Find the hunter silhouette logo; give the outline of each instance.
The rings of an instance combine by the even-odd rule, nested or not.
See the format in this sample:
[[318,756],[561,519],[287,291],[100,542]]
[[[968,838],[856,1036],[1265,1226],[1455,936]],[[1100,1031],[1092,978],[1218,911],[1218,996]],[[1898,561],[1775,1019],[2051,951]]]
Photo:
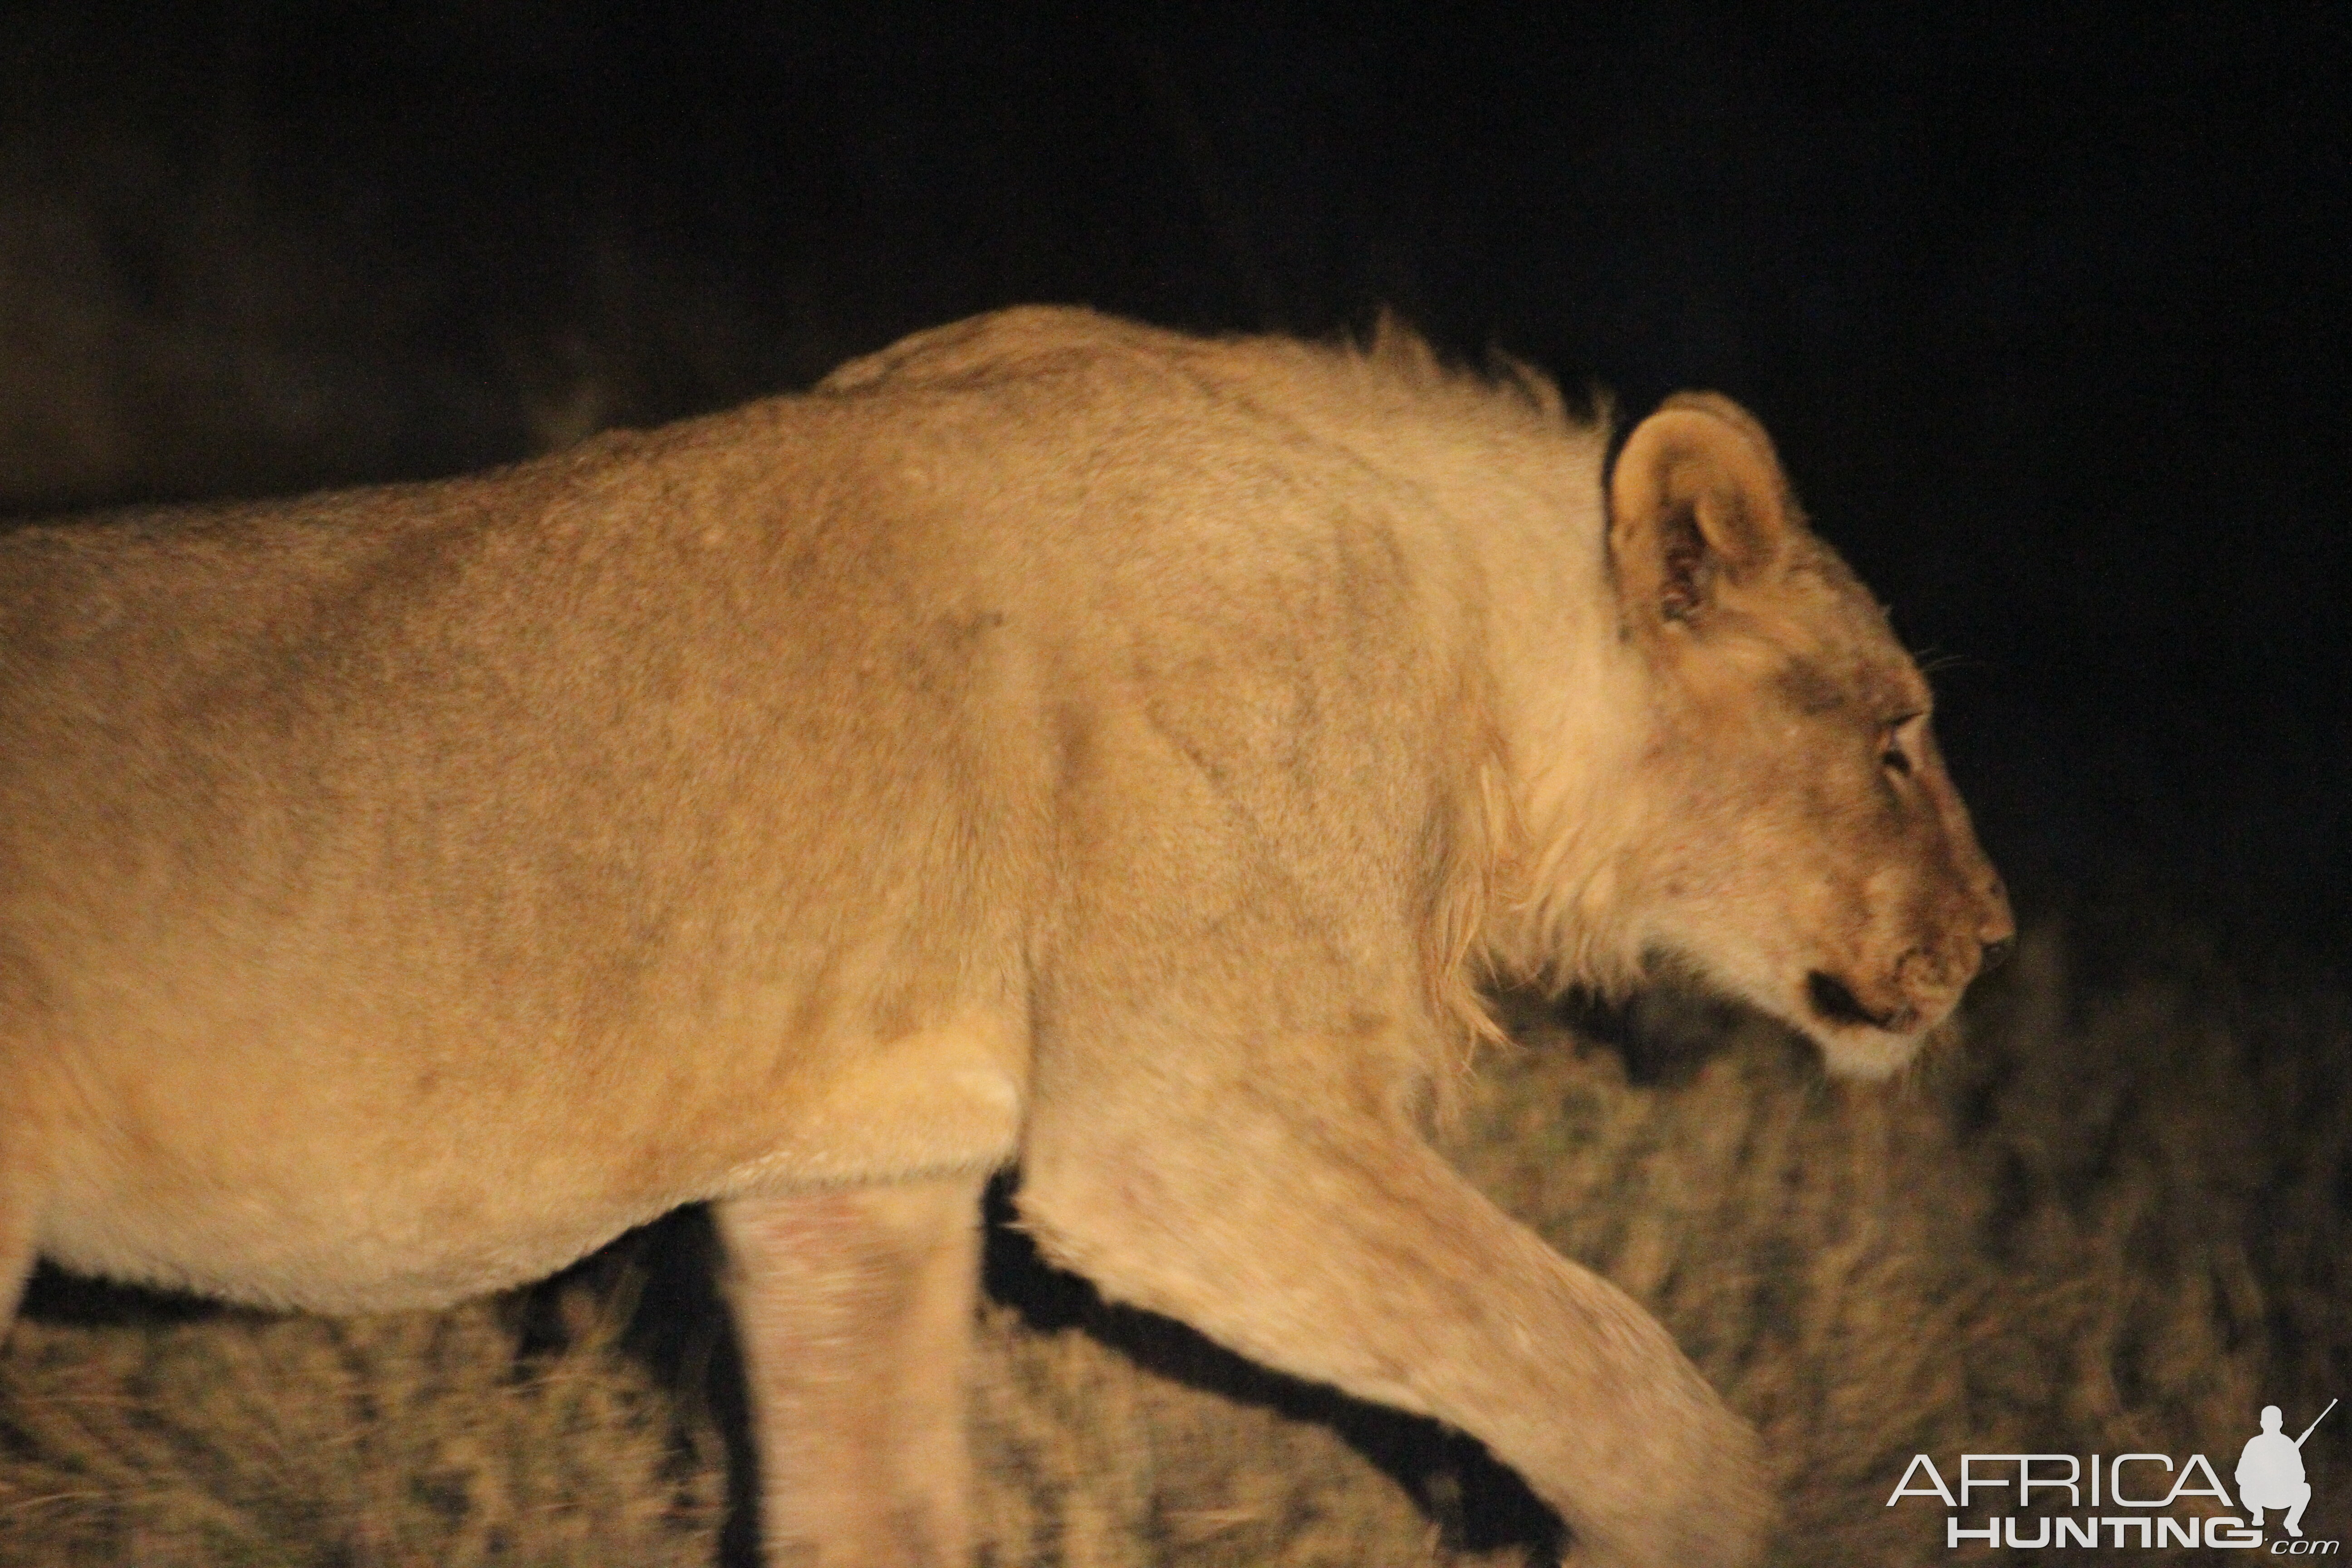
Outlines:
[[2301,1538],[2300,1521],[2312,1494],[2300,1455],[2302,1445],[2338,1401],[2331,1399],[2327,1407],[2296,1437],[2289,1441],[2282,1431],[2283,1413],[2277,1405],[2266,1405],[2261,1413],[2262,1431],[2246,1442],[2235,1473],[2242,1505],[2247,1510],[2250,1526],[2260,1528],[2264,1509],[2286,1509],[2284,1525],[2290,1536]]
[[[2241,1518],[2233,1516],[2231,1491],[2205,1454],[2191,1454],[2183,1461],[2156,1451],[2084,1456],[2058,1453],[1963,1453],[1949,1480],[1927,1454],[1916,1454],[1886,1501],[1889,1508],[1911,1498],[1934,1498],[1947,1509],[1946,1545],[2021,1549],[2082,1547],[2254,1550],[2279,1556],[2334,1556],[2342,1551],[2340,1540],[2305,1540],[2300,1524],[2312,1495],[2302,1456],[2304,1444],[2337,1405],[2333,1399],[2297,1436],[2287,1436],[2280,1406],[2263,1407],[2259,1431],[2244,1444],[2234,1475]],[[2263,1529],[2266,1511],[2282,1514],[2283,1537],[2268,1540]],[[1976,1515],[1988,1490],[2008,1508]]]

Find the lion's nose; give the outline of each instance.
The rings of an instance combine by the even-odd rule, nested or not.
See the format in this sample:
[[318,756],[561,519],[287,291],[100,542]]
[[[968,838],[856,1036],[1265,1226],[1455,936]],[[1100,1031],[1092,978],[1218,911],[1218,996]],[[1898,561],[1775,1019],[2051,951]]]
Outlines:
[[2005,936],[1982,944],[1979,970],[1979,973],[1989,973],[2000,968],[2011,956],[2015,945],[2014,936]]

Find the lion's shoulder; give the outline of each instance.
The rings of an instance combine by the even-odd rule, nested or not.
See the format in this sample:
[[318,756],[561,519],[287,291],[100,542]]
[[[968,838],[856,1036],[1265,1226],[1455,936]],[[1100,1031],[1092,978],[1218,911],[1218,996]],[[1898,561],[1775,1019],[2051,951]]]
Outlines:
[[1521,362],[1497,358],[1485,369],[1469,369],[1445,359],[1426,337],[1392,313],[1384,311],[1366,334],[1320,341],[1275,334],[1194,335],[1108,315],[1077,306],[1033,305],[1007,309],[921,332],[841,366],[818,385],[819,394],[840,395],[949,386],[1019,388],[1028,394],[1060,375],[1121,379],[1134,391],[1155,382],[1228,405],[1246,405],[1287,419],[1420,423],[1541,437],[1587,430],[1606,420],[1572,408],[1549,376]]
[[886,348],[844,363],[817,384],[819,394],[840,395],[988,380],[1007,382],[1034,375],[1055,363],[1120,361],[1135,364],[1171,362],[1187,341],[1178,333],[1109,316],[1078,306],[1031,305],[1005,309],[912,334]]

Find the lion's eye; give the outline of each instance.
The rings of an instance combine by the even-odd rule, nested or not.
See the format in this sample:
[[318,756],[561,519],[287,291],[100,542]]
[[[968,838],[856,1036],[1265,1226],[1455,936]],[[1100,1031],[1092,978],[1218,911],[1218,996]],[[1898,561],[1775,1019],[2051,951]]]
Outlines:
[[1914,771],[1915,765],[1909,751],[1905,744],[1906,731],[1920,715],[1908,713],[1890,722],[1882,732],[1881,765],[1890,773],[1899,776],[1909,776]]

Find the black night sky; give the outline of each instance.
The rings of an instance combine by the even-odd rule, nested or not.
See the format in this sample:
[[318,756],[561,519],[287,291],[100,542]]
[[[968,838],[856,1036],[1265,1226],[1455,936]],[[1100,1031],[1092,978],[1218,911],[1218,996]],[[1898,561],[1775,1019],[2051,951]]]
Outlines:
[[1498,348],[1616,392],[1630,413],[1680,385],[1720,388],[1765,417],[1814,514],[1940,668],[1948,747],[1995,851],[2031,897],[2123,889],[2326,948],[2352,912],[2346,627],[2352,616],[2346,242],[2352,12],[2337,5],[1832,5],[949,7],[424,0],[353,11],[259,1],[184,8],[18,5],[0,43],[0,507],[8,510],[448,472],[508,458],[600,423],[646,423],[797,384],[908,330],[1022,300],[1075,300],[1188,328],[1341,331],[1391,304],[1467,359]]

